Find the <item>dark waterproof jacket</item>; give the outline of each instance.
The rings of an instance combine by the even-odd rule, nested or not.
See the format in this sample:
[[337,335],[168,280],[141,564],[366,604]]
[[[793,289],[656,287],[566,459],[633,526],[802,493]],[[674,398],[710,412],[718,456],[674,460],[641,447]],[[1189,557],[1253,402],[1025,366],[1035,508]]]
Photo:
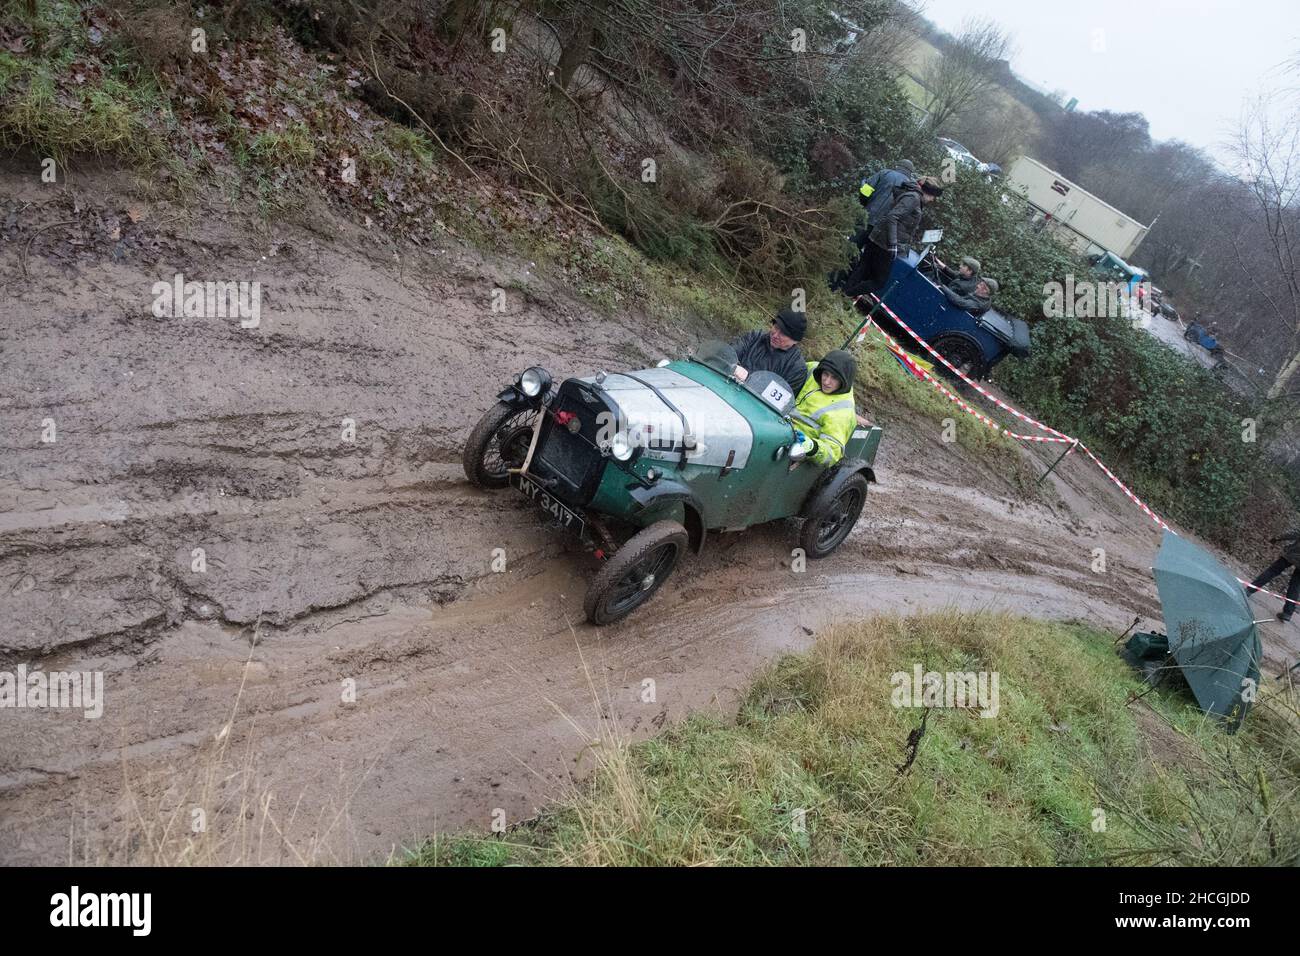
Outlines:
[[913,182],[907,182],[895,190],[895,199],[889,210],[878,221],[874,220],[870,227],[869,237],[871,242],[883,249],[901,249],[910,245],[921,221],[922,203],[920,186]]
[[991,300],[972,291],[969,295],[964,295],[951,286],[942,286],[942,291],[952,305],[964,309],[977,316],[984,313],[990,308]]
[[781,376],[789,385],[796,395],[808,377],[805,360],[797,344],[786,350],[778,350],[772,347],[769,331],[752,331],[732,343],[738,357],[738,364],[749,372],[767,370]]
[[1284,544],[1282,555],[1295,566],[1300,567],[1300,529],[1295,530],[1275,540]]
[[969,296],[973,295],[977,286],[981,280],[981,275],[974,274],[968,278],[964,278],[958,272],[946,285],[961,296]]
[[866,204],[866,216],[869,224],[883,217],[888,211],[893,201],[895,190],[904,184],[914,182],[914,178],[903,170],[897,168],[881,170],[865,181],[865,185],[870,186],[873,191]]

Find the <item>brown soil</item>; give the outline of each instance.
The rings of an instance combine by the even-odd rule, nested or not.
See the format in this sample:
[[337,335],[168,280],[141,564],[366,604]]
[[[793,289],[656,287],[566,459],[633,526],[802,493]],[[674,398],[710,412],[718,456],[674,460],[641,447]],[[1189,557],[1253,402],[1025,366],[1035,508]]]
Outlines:
[[[436,830],[488,826],[497,807],[514,823],[580,777],[602,716],[638,738],[701,708],[729,713],[753,672],[777,653],[804,648],[834,618],[941,607],[998,608],[1124,630],[1136,614],[1157,625],[1160,612],[1148,569],[1160,538],[1154,526],[1080,456],[1051,478],[1051,501],[1026,501],[996,469],[939,440],[939,426],[866,398],[887,429],[866,513],[842,550],[798,575],[789,570],[790,529],[780,524],[711,539],[704,555],[682,567],[651,605],[619,626],[596,630],[582,622],[582,591],[595,561],[547,529],[518,494],[475,491],[459,468],[461,443],[500,385],[530,363],[563,375],[646,365],[705,336],[636,311],[605,315],[521,261],[479,255],[454,242],[405,249],[323,208],[254,229],[221,209],[184,216],[97,181],[94,195],[41,186],[29,173],[0,173],[1,300],[0,665],[105,671],[107,704],[102,720],[50,709],[0,712],[0,862],[41,863],[142,859],[157,816],[189,799],[188,784],[235,712],[226,742],[261,794],[273,794],[284,838],[256,859],[373,861]],[[188,278],[260,280],[264,293],[262,327],[245,331],[236,321],[154,318],[151,285],[180,271]],[[1265,625],[1270,673],[1300,648],[1295,626]],[[1024,452],[1039,472],[1059,448]],[[506,288],[508,312],[491,312],[491,289]],[[1092,548],[1107,549],[1108,572],[1091,572]],[[355,443],[340,441],[342,418],[356,420]],[[656,681],[656,704],[641,703],[642,680]],[[207,572],[191,572],[192,549],[205,549]],[[491,573],[493,549],[505,549],[507,572]],[[40,442],[45,418],[55,419],[57,442]],[[341,700],[347,679],[356,682],[356,703]]]

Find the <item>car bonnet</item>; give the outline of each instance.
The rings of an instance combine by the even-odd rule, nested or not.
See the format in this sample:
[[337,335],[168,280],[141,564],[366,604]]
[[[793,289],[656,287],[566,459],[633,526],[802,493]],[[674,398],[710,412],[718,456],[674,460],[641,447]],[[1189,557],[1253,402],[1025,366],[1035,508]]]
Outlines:
[[659,390],[683,415],[696,441],[696,448],[687,458],[693,464],[740,469],[746,466],[753,444],[753,431],[745,417],[711,389],[669,368],[655,368],[635,371],[628,374],[608,373],[599,384],[593,376],[580,381],[600,386],[617,406],[621,420],[618,424],[633,443],[642,447],[644,457],[675,464],[680,456],[682,426],[677,416],[647,384]]

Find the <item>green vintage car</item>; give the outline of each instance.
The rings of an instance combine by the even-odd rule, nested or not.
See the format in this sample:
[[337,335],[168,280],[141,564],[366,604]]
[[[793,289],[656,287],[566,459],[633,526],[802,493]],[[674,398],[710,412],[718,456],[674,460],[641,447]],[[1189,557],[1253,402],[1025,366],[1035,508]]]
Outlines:
[[778,519],[799,518],[798,545],[809,559],[826,557],[848,537],[862,510],[882,429],[860,422],[837,465],[825,469],[799,456],[795,396],[787,382],[770,372],[752,372],[742,384],[735,376],[735,351],[714,342],[687,359],[661,362],[654,368],[568,379],[556,386],[544,368],[528,368],[506,387],[472,432],[463,453],[464,468],[470,481],[481,488],[516,487],[561,527],[584,541],[603,563],[586,591],[585,610],[588,620],[599,626],[617,621],[648,601],[667,579],[686,550],[702,551],[709,531],[734,531]]

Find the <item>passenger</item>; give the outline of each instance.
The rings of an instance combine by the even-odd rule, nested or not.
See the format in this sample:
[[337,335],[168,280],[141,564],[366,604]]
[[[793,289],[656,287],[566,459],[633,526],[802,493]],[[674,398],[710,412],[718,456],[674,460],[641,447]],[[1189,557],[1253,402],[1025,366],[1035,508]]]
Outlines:
[[793,457],[805,456],[820,466],[829,467],[840,460],[857,422],[852,384],[856,373],[856,362],[851,354],[842,350],[828,352],[820,363],[808,363],[809,375],[797,398],[794,420],[803,438],[792,450]]
[[990,308],[994,281],[980,276],[976,282],[974,290],[968,296],[957,292],[953,286],[940,286],[941,290],[950,303],[955,306],[966,310],[975,316],[981,315]]
[[735,372],[737,379],[744,382],[750,372],[769,370],[780,376],[797,395],[808,377],[804,358],[798,346],[807,329],[806,313],[783,309],[775,315],[769,331],[751,331],[731,344],[737,354],[738,362]]

